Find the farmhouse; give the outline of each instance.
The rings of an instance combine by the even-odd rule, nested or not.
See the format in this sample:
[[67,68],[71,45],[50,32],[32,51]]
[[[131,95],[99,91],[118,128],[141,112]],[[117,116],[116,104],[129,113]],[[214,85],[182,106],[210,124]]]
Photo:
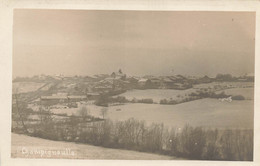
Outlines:
[[98,97],[101,95],[98,93],[87,93],[87,98],[91,100],[98,99]]
[[42,104],[50,104],[50,105],[54,104],[67,102],[67,103],[71,102],[75,102],[85,100],[87,99],[87,96],[64,96],[58,95],[54,95],[52,96],[41,96],[40,101],[41,99]]
[[166,77],[162,79],[162,82],[163,88],[168,89],[170,89],[174,87],[176,82],[177,82],[175,78],[174,80],[168,77]]
[[125,80],[126,78],[126,74],[124,74],[121,70],[121,69],[117,72],[113,72],[111,75],[112,78],[117,79]]
[[139,80],[139,78],[137,77],[128,77],[127,80],[128,81],[132,84],[137,84]]
[[208,83],[212,82],[212,79],[207,76],[205,76],[203,77],[199,79],[198,78],[198,83]]
[[113,86],[111,85],[97,85],[99,86],[95,86],[93,89],[96,91],[100,91],[98,92],[104,91],[108,91],[113,89]]
[[151,86],[155,88],[159,88],[161,84],[162,80],[161,82],[161,79],[157,78],[153,78],[149,79],[151,80]]
[[140,88],[144,88],[151,80],[144,78],[143,78],[138,81],[138,85]]

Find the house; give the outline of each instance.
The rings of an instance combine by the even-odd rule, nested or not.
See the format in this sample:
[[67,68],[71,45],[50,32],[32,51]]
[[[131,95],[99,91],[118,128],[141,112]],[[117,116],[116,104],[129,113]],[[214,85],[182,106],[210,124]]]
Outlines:
[[245,76],[243,76],[243,77],[238,79],[238,81],[245,81],[250,82],[254,82],[254,73],[248,73],[250,74],[245,74]]
[[198,79],[198,83],[211,83],[212,81],[212,79],[205,75],[204,77]]
[[100,93],[96,93],[92,92],[93,93],[87,93],[87,98],[90,100],[94,100],[99,98],[100,97]]
[[100,91],[98,92],[102,91],[106,91],[111,90],[113,89],[113,85],[98,85],[94,87],[93,90],[96,91]]
[[161,79],[157,78],[152,78],[150,79],[153,84],[159,86],[161,83]]
[[192,87],[192,85],[186,77],[179,75],[175,76],[167,76],[162,78],[162,83],[161,83],[162,88],[169,89],[187,89]]
[[99,81],[104,79],[110,76],[107,74],[97,74],[93,76],[92,75],[93,81]]
[[172,79],[168,77],[164,77],[162,80],[162,87],[166,89],[169,89],[173,88],[175,83],[176,83],[176,80],[172,80]]
[[87,96],[83,95],[84,96],[69,96],[61,95],[63,96],[59,95],[54,95],[50,96],[41,96],[40,101],[42,104],[47,105],[53,105],[59,103],[66,103],[73,102],[82,101],[87,99]]
[[124,74],[121,70],[120,68],[118,72],[113,72],[110,76],[115,79],[119,79],[124,80],[126,79],[126,74]]
[[161,84],[161,80],[156,78],[149,79],[145,78],[143,78],[139,80],[138,83],[138,87],[142,89],[157,89],[159,88]]
[[139,78],[137,77],[129,77],[125,80],[129,81],[131,84],[138,84]]
[[139,87],[143,87],[151,80],[144,78],[140,78],[142,79],[138,80],[138,85]]
[[84,79],[84,82],[94,82],[95,80],[95,78],[88,76],[86,76],[82,79]]

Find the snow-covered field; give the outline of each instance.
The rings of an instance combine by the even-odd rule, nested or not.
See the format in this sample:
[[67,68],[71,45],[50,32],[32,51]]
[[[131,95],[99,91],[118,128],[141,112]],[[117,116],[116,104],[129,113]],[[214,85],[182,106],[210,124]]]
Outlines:
[[[161,99],[168,99],[172,98],[174,100],[180,98],[178,97],[183,97],[193,92],[195,92],[200,89],[204,89],[205,88],[215,90],[231,88],[232,89],[224,90],[224,91],[228,92],[225,94],[236,95],[244,95],[245,92],[247,96],[252,94],[254,87],[253,89],[254,84],[251,82],[213,82],[211,83],[194,85],[194,87],[190,89],[183,90],[165,89],[157,89],[137,90],[131,90],[119,95],[125,97],[129,100],[132,100],[133,98],[140,99],[145,99],[150,98],[148,99],[153,99],[153,101],[159,103]],[[248,89],[251,92],[247,92]],[[233,88],[237,90],[232,90]],[[220,90],[220,92],[223,91],[223,90]],[[236,93],[232,92],[236,91]]]
[[[114,106],[107,107],[107,114],[104,116],[114,121],[122,120],[126,120],[130,118],[133,118],[146,121],[147,124],[158,123],[162,123],[167,126],[172,127],[182,127],[186,124],[189,124],[193,126],[199,126],[215,128],[248,128],[252,129],[253,125],[254,109],[253,100],[247,100],[237,101],[235,100],[230,103],[225,101],[223,102],[217,99],[202,99],[188,102],[175,105],[148,104],[138,103],[132,104],[132,103]],[[93,105],[85,105],[86,109],[87,109],[89,114],[93,116],[102,118],[101,111],[104,107]],[[73,115],[79,115],[79,108],[71,108],[67,109],[60,109],[52,110],[53,113],[62,114]]]
[[12,139],[11,156],[14,158],[51,158],[74,159],[110,159],[133,160],[168,160],[177,159],[177,158],[169,156],[160,155],[148,153],[139,152],[127,150],[112,149],[83,144],[78,144],[70,142],[65,142],[48,140],[34,137],[30,137],[25,135],[21,135],[12,133]]
[[13,93],[24,93],[31,92],[35,91],[44,85],[45,83],[28,82],[16,82],[14,83],[13,84]]
[[170,89],[149,89],[145,90],[131,90],[126,92],[122,94],[119,95],[125,97],[129,100],[131,100],[135,98],[138,99],[153,99],[153,101],[159,103],[161,99],[168,99],[172,98],[173,99],[177,99],[179,95],[180,96],[184,96],[196,91],[195,89],[178,90]]
[[[144,120],[147,124],[158,123],[162,123],[167,126],[176,127],[182,127],[186,124],[189,124],[193,126],[200,126],[214,128],[253,128],[254,110],[253,100],[233,101],[231,103],[227,102],[223,102],[216,99],[203,99],[175,105],[146,104],[137,103],[135,104],[125,104],[125,105],[109,107],[107,117],[113,120],[125,120],[132,117],[139,120]],[[119,109],[122,111],[117,111]]]
[[232,89],[228,89],[224,91],[226,94],[231,95],[240,95],[244,96],[246,100],[253,100],[254,98],[254,88],[234,88]]

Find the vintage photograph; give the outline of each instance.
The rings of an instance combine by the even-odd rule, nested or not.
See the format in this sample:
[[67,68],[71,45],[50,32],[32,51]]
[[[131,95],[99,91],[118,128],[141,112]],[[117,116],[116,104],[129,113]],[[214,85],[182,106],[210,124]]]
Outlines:
[[13,16],[12,97],[11,158],[35,158],[103,160],[194,160],[227,161],[254,161],[254,102],[256,13],[241,11],[149,11],[127,10],[91,10],[45,9],[14,9]]

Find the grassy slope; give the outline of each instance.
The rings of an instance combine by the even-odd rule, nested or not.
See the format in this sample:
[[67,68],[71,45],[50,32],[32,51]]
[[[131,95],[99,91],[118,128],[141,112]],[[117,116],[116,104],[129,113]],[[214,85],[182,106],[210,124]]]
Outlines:
[[64,150],[68,148],[76,154],[75,156],[70,155],[62,156],[55,155],[51,157],[46,156],[42,156],[44,158],[59,158],[82,159],[117,159],[140,160],[162,160],[177,159],[173,157],[154,154],[125,150],[112,149],[83,144],[78,144],[70,142],[66,142],[56,141],[49,140],[22,135],[12,133],[12,143],[11,156],[15,158],[41,158],[40,154],[28,155],[22,154],[22,148],[25,147],[28,151],[37,150],[46,150],[44,151],[52,150],[56,151],[57,150]]

